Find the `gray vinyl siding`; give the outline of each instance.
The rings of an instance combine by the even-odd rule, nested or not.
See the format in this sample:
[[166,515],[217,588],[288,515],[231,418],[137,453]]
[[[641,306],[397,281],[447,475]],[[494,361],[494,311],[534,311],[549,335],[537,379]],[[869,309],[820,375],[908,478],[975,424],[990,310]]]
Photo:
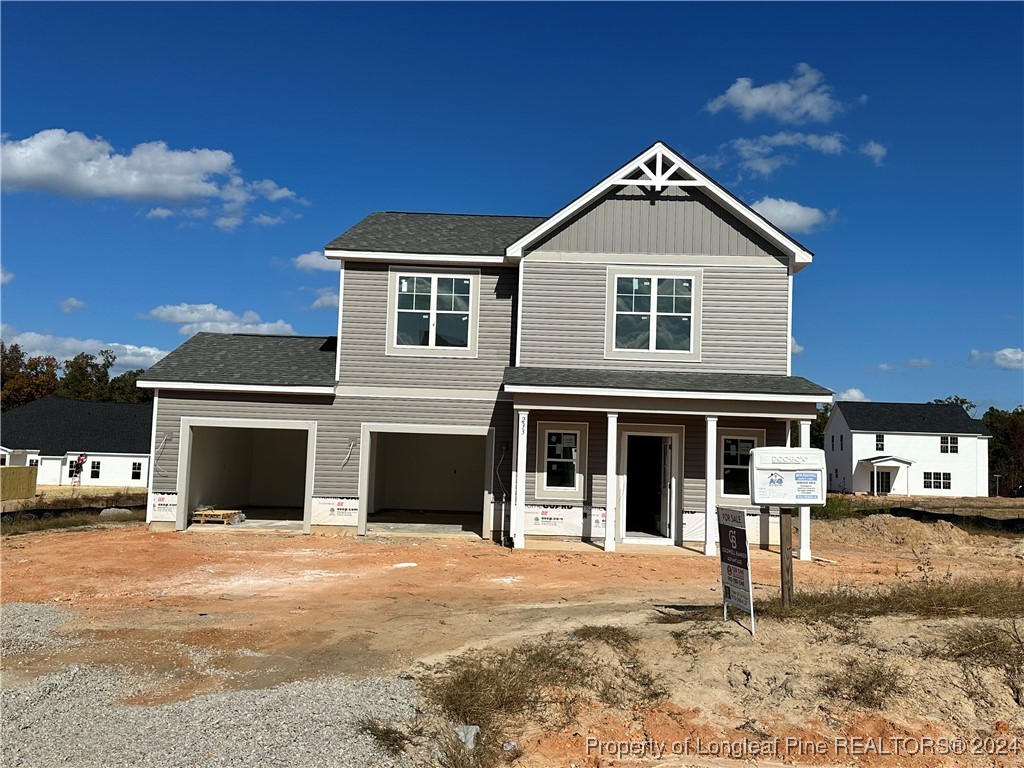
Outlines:
[[[527,257],[524,267],[521,366],[635,369],[786,374],[789,351],[788,304],[788,267],[767,256],[763,265],[739,264],[703,267],[700,362],[673,362],[662,359],[645,362],[605,359],[605,336],[608,308],[607,291],[607,262],[541,261]],[[637,272],[657,271],[657,267],[636,266]]]
[[[386,356],[389,279],[389,264],[345,262],[344,291],[342,309],[340,386],[422,387],[499,390],[505,366],[511,365],[516,312],[517,268],[480,267],[477,358],[445,358],[426,356]],[[444,265],[405,265],[414,272],[446,271]]]
[[[526,504],[581,505],[577,502],[536,498],[537,458],[537,430],[539,421],[546,421],[588,424],[588,431],[586,492],[582,504],[603,507],[607,504],[607,416],[602,413],[565,411],[545,411],[535,410],[530,412],[530,422],[527,450]],[[618,435],[632,427],[644,425],[663,425],[684,428],[683,463],[683,510],[699,512],[705,509],[706,471],[705,464],[706,436],[706,421],[703,417],[663,414],[620,414],[618,422]],[[766,445],[785,445],[785,423],[775,419],[724,417],[718,421],[718,435],[733,429],[764,429]]]
[[680,254],[781,255],[780,251],[749,226],[702,193],[688,188],[668,188],[655,199],[635,187],[628,187],[611,193],[600,202],[572,220],[536,247],[534,251],[616,254]]
[[205,393],[174,393],[161,390],[157,407],[156,446],[153,485],[155,493],[176,491],[181,417],[301,420],[317,422],[314,496],[357,497],[360,448],[360,426],[364,422],[480,426],[487,425],[495,428],[495,461],[500,482],[494,482],[495,497],[501,501],[503,484],[506,490],[511,488],[511,448],[513,421],[511,402],[348,397],[282,396]]

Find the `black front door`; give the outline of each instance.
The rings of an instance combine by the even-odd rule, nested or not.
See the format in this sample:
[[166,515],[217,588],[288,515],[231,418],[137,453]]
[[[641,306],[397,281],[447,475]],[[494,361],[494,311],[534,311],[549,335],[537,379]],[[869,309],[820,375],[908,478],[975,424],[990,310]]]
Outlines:
[[654,535],[664,535],[662,528],[662,488],[663,440],[662,436],[630,435],[627,437],[626,478],[626,533],[644,533]]

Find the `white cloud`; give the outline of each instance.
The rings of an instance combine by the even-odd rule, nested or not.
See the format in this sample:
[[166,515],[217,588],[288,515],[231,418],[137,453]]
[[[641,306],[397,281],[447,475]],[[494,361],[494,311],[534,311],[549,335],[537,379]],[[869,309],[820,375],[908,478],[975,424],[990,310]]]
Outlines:
[[790,156],[774,154],[779,147],[785,148],[804,147],[824,154],[837,155],[845,151],[845,137],[840,133],[820,134],[810,134],[798,132],[780,132],[772,135],[763,135],[752,138],[738,138],[727,144],[739,155],[741,166],[762,176],[767,176],[782,166],[795,164]]
[[883,145],[873,140],[870,140],[859,147],[859,153],[871,158],[876,166],[881,166],[887,153],[887,148]]
[[161,305],[149,311],[149,317],[167,323],[180,324],[179,333],[185,336],[190,336],[201,331],[220,333],[243,333],[293,335],[295,331],[290,324],[282,320],[271,322],[263,322],[257,313],[250,310],[245,312],[240,316],[234,312],[220,307],[214,304],[194,304],[183,303],[176,305]]
[[[207,216],[204,201],[220,203],[222,215],[213,222],[222,230],[233,231],[243,222],[249,205],[258,197],[277,202],[287,201],[308,204],[293,191],[268,179],[247,183],[238,171],[231,153],[223,150],[205,149],[174,150],[162,141],[140,143],[126,154],[117,152],[110,143],[99,137],[91,138],[80,132],[49,128],[22,140],[0,140],[3,188],[10,191],[27,190],[78,198],[109,198],[162,201],[191,206],[182,212],[196,218]],[[155,207],[146,216],[150,219],[164,219],[175,214],[170,207]]]
[[329,288],[324,288],[317,291],[318,296],[311,306],[312,308],[335,309],[339,308],[339,295],[336,290]]
[[912,358],[907,361],[907,366],[913,368],[927,368],[932,366],[932,362],[928,359],[920,358]]
[[340,261],[333,259],[329,259],[325,257],[322,251],[313,251],[301,254],[293,259],[293,263],[295,267],[303,271],[323,270],[324,271],[338,271],[340,268]]
[[805,348],[797,342],[795,338],[791,336],[791,350],[792,354],[798,355],[804,352]]
[[61,302],[59,306],[62,312],[66,314],[81,310],[87,307],[86,301],[85,302],[73,297],[69,297]]
[[38,356],[53,355],[59,361],[63,361],[83,352],[96,355],[103,349],[110,349],[118,358],[110,373],[116,375],[130,369],[148,368],[164,357],[169,352],[155,347],[103,341],[89,338],[84,339],[40,334],[33,332],[18,333],[8,326],[3,326],[4,341],[10,344],[18,344],[28,356]]
[[6,285],[14,279],[15,275],[12,273],[1,267],[0,268],[0,285]]
[[969,363],[974,364],[982,362],[989,361],[993,362],[997,367],[1008,370],[1020,370],[1024,369],[1024,349],[1020,348],[1005,348],[992,352],[981,351],[972,349],[969,355]]
[[888,373],[893,371],[893,365],[886,363],[881,363],[876,366],[876,368],[879,372]]
[[795,202],[767,196],[752,204],[752,208],[777,226],[785,231],[793,233],[810,233],[834,217],[834,212],[826,213],[819,209],[802,205]]
[[857,388],[849,388],[835,395],[835,401],[844,401],[867,402],[871,400],[864,394],[864,392]]
[[785,123],[800,123],[810,121],[826,123],[842,110],[842,105],[833,98],[830,86],[825,84],[823,74],[806,63],[799,63],[795,69],[795,75],[787,80],[754,87],[752,78],[739,78],[722,94],[708,102],[706,107],[713,115],[724,109],[734,109],[744,120],[749,121],[760,116],[768,116]]
[[284,217],[278,216],[272,216],[266,213],[262,213],[252,219],[252,223],[263,226],[274,226],[282,223],[285,221]]

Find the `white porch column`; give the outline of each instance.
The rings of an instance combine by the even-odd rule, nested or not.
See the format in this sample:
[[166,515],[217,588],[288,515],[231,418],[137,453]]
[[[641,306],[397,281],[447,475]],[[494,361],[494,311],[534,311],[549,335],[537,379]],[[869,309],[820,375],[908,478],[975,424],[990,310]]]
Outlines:
[[516,428],[514,436],[514,443],[516,459],[513,480],[513,502],[510,525],[514,548],[520,549],[525,547],[525,532],[526,465],[527,447],[528,423],[529,410],[516,409]]
[[[810,531],[811,527],[810,516],[810,508],[806,506],[798,507],[799,513],[799,534],[798,559],[802,561],[808,561],[812,560],[810,541]],[[801,447],[806,448],[810,447],[810,436],[811,420],[800,420],[799,425],[800,433],[799,438]]]
[[617,419],[618,414],[610,411],[607,415],[606,488],[606,519],[604,551],[609,552],[615,551],[617,524],[617,500],[618,496],[617,481],[617,446],[618,442]]
[[706,416],[706,448],[705,471],[706,481],[705,504],[705,532],[704,555],[709,556],[714,556],[718,553],[716,549],[717,533],[717,428],[718,416]]

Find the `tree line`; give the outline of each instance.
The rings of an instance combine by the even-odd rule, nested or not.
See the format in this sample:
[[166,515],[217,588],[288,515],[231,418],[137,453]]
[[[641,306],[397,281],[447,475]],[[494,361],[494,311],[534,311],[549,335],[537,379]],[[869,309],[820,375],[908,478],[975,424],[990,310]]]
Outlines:
[[[998,491],[1003,496],[1012,488],[1024,483],[1024,406],[1019,405],[1011,411],[991,407],[982,415],[981,420],[992,436],[989,446],[989,493],[995,496],[997,485],[994,477],[999,474]],[[832,406],[826,405],[818,410],[817,416],[811,427],[811,447],[824,449],[825,429]],[[960,395],[952,395],[945,398],[935,399],[932,403],[959,405],[973,418],[977,408],[976,403]]]
[[130,370],[111,378],[110,372],[116,362],[116,356],[111,350],[101,350],[98,356],[83,352],[61,363],[53,355],[28,357],[18,344],[7,345],[0,339],[0,410],[6,411],[49,395],[57,395],[83,401],[108,401],[126,403],[139,403],[153,400],[153,390],[137,388],[136,383],[145,369]]

